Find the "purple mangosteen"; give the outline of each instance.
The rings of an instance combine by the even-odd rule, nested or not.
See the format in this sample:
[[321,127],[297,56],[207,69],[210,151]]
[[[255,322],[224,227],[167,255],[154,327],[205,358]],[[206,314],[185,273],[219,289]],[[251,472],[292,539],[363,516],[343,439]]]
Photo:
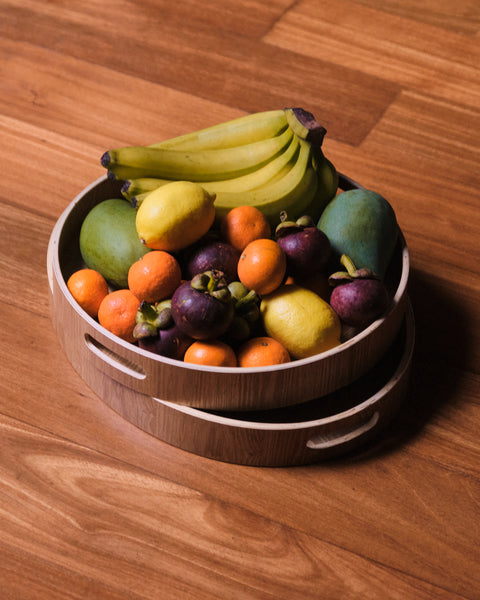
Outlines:
[[234,306],[231,294],[228,288],[226,280],[222,272],[213,270],[195,275],[190,281],[185,282],[178,287],[172,296],[171,307],[173,320],[179,329],[192,338],[200,340],[219,337],[225,333],[230,325],[234,315]]
[[171,312],[171,301],[167,300],[155,305],[142,302],[137,313],[137,323],[134,329],[134,335],[140,348],[172,359],[182,360],[186,350],[195,341],[178,328],[174,322]]
[[326,234],[317,228],[310,216],[302,216],[294,222],[287,220],[287,214],[283,211],[280,216],[281,222],[277,227],[275,233],[279,246],[285,251],[287,263],[287,274],[295,279],[309,276],[321,272],[326,268],[331,252],[330,242]]
[[185,262],[185,279],[192,279],[195,275],[203,273],[207,271],[221,271],[228,284],[229,283],[238,279],[237,271],[237,267],[241,252],[226,242],[209,240],[204,243],[196,246],[189,254]]
[[195,340],[186,335],[175,325],[163,330],[159,329],[156,335],[139,339],[138,344],[140,348],[172,359],[182,360],[187,349]]
[[329,277],[329,282],[334,288],[330,297],[330,304],[344,324],[358,327],[365,327],[384,314],[390,303],[389,295],[384,284],[371,270],[364,268],[358,270],[348,256],[342,255],[340,262],[348,271],[335,273]]

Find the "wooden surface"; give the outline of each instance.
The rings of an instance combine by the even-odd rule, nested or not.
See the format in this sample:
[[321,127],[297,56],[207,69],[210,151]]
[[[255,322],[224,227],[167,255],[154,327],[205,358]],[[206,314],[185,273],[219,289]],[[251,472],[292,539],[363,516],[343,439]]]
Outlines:
[[[2,600],[111,599],[432,599],[480,599],[479,299],[478,250],[480,91],[479,65],[480,5],[473,0],[418,1],[408,0],[299,0],[176,2],[1,0],[0,5],[0,228],[2,284],[0,291],[2,328],[0,387],[0,587]],[[49,235],[59,215],[78,192],[103,173],[98,160],[105,149],[121,145],[151,143],[250,112],[295,105],[311,110],[328,130],[324,151],[341,171],[386,196],[393,205],[410,249],[412,272],[409,291],[416,318],[417,340],[410,391],[400,414],[381,438],[349,457],[313,466],[281,469],[236,466],[199,457],[160,442],[121,419],[94,395],[70,366],[57,341],[49,318],[46,252]]]

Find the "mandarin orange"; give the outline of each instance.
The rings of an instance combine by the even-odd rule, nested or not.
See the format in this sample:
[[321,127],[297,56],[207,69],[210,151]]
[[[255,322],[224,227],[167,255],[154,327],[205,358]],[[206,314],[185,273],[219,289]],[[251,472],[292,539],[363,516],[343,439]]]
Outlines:
[[201,341],[196,341],[187,348],[184,357],[184,362],[202,365],[216,366],[237,367],[237,358],[233,349],[225,343],[219,340],[203,340]]
[[180,285],[181,279],[181,269],[179,264],[174,256],[165,251],[159,250],[153,250],[142,257],[131,265],[128,274],[128,287],[139,300],[151,303],[157,302],[171,297],[176,288]]
[[271,227],[265,215],[256,207],[249,205],[244,205],[233,208],[229,211],[222,220],[220,226],[220,231],[223,239],[236,248],[241,251],[251,242],[258,239],[271,237]]
[[241,345],[237,353],[238,363],[240,367],[250,367],[269,366],[289,362],[291,359],[289,354],[285,347],[278,341],[268,336],[261,336],[252,338]]
[[243,251],[240,258],[237,269],[240,282],[250,290],[254,290],[258,295],[265,295],[270,293],[279,287],[285,277],[286,269],[286,255],[274,239],[265,239],[261,238],[250,242]]
[[110,332],[124,340],[132,343],[136,340],[133,335],[133,331],[136,324],[136,317],[140,302],[138,298],[128,289],[119,289],[108,294],[102,301],[98,310],[98,319],[100,324]]
[[108,285],[106,280],[98,271],[88,268],[84,268],[76,271],[70,276],[67,282],[67,286],[70,292],[79,305],[93,318],[97,318],[99,306],[104,298],[108,293]]

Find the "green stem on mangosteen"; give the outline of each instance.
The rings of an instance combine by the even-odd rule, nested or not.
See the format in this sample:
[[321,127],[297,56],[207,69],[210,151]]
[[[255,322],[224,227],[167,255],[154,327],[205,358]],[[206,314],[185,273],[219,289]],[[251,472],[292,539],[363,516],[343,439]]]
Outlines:
[[355,277],[356,272],[357,270],[355,265],[351,259],[350,257],[345,254],[343,254],[340,259],[340,263],[346,268],[347,272],[351,277]]

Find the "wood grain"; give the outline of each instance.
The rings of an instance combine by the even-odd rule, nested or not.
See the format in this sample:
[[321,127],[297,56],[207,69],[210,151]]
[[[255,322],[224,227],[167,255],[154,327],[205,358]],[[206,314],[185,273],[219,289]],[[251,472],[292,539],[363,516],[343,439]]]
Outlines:
[[[478,600],[480,526],[479,366],[480,350],[478,247],[479,232],[480,8],[475,1],[313,0],[222,1],[70,2],[1,0],[0,5],[0,244],[2,341],[0,351],[0,590],[6,600],[207,598],[296,599],[414,599]],[[377,439],[345,458],[300,468],[251,468],[209,460],[169,446],[129,424],[97,398],[74,371],[59,346],[49,315],[46,249],[54,222],[79,191],[103,173],[98,160],[105,149],[124,144],[150,143],[254,111],[295,105],[310,109],[328,129],[324,150],[340,171],[383,194],[392,202],[408,244],[412,265],[409,293],[415,312],[417,336],[409,394],[397,418]]]

